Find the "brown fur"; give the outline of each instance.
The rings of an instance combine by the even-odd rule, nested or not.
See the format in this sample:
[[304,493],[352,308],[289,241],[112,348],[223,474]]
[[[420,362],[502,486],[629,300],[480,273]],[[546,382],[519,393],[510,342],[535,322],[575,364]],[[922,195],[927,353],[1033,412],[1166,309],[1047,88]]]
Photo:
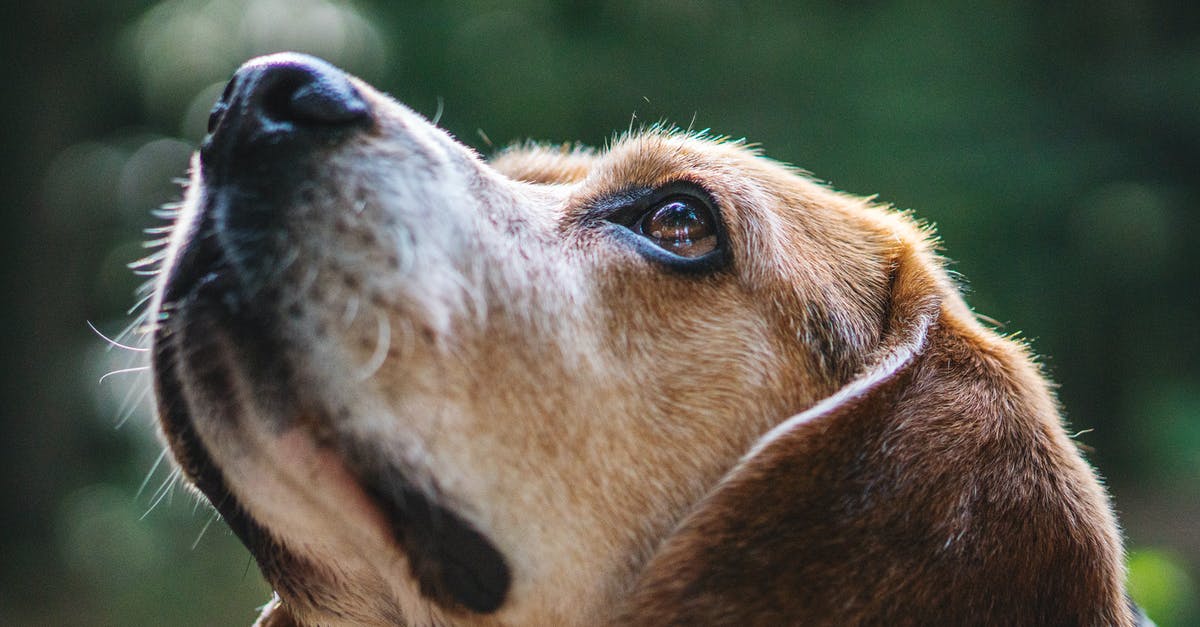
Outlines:
[[[482,625],[934,624],[1131,625],[1124,598],[1121,543],[1105,492],[1064,431],[1047,383],[1024,347],[980,325],[961,299],[923,229],[907,215],[828,189],[738,143],[658,130],[629,134],[604,151],[528,145],[505,151],[488,164],[410,111],[356,82],[375,114],[374,128],[324,152],[303,196],[287,208],[288,236],[300,259],[272,279],[285,304],[263,299],[245,306],[289,313],[275,329],[295,406],[260,402],[238,347],[189,322],[189,301],[160,302],[154,306],[173,314],[158,331],[164,432],[188,474],[220,507],[237,502],[238,529],[280,596],[267,607],[261,625],[384,623]],[[433,594],[388,531],[379,508],[346,470],[358,456],[386,460],[413,489],[470,524],[504,556],[513,576],[511,589],[495,612],[475,613]],[[728,267],[704,276],[675,275],[617,244],[591,214],[600,203],[627,190],[682,182],[705,189],[720,207],[732,252]],[[195,191],[165,264],[172,268],[204,209]],[[215,401],[203,386],[219,370],[228,397]],[[191,417],[171,418],[175,397],[187,399]],[[204,172],[196,171],[192,189],[204,189]],[[346,374],[370,362],[364,377]]]
[[[897,271],[888,345],[914,334],[913,320],[930,323],[928,343],[920,356],[866,394],[787,434],[746,464],[704,500],[668,538],[641,575],[625,618],[630,625],[778,625],[802,619],[805,624],[1128,625],[1132,619],[1122,594],[1119,540],[1103,494],[1061,430],[1052,399],[1024,349],[980,329],[951,294],[940,291],[929,259],[908,252]],[[922,319],[920,308],[936,315]]]

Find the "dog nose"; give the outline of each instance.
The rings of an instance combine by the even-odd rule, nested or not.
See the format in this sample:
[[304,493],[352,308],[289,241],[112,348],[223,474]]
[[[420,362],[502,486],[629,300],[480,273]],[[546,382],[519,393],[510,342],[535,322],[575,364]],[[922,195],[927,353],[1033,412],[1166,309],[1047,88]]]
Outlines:
[[327,138],[369,125],[372,120],[371,110],[345,73],[325,61],[306,55],[294,53],[280,53],[249,61],[236,72],[210,114],[206,144],[233,144],[238,148],[249,148],[258,145],[277,145],[314,138]]

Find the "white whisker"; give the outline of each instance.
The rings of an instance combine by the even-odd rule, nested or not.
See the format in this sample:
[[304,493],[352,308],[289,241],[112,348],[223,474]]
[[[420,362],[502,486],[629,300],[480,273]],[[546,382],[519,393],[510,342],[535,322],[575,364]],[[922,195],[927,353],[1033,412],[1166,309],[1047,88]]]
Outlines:
[[213,522],[219,517],[219,513],[215,509],[206,523],[202,528],[196,539],[191,545],[190,550],[195,550],[198,545]]
[[373,376],[384,363],[390,349],[391,335],[390,323],[384,313],[376,311],[377,323],[377,342],[373,353],[367,363],[357,377],[358,382],[365,381]]
[[106,336],[90,321],[86,321],[87,324],[93,332],[108,343],[111,347],[115,347],[134,352],[144,353],[145,352],[149,352],[149,348],[142,348],[130,346],[119,342]]
[[166,255],[166,250],[161,250],[141,258],[133,262],[129,263],[126,267],[130,269],[137,269],[156,268],[160,267],[162,262]]
[[[132,345],[128,340],[141,328],[141,334],[144,335],[145,327],[143,325],[146,321],[149,314],[149,310],[143,310],[142,313],[138,314],[130,323],[126,325],[118,335],[114,339],[120,342]],[[144,352],[150,352],[147,348]]]
[[440,95],[437,98],[438,107],[431,121],[432,125],[437,126],[444,112],[444,100]]
[[140,497],[146,487],[167,455],[168,450],[165,446],[150,468],[135,494],[135,498]]
[[[147,292],[136,301],[135,304],[126,311],[126,315],[132,315],[137,310],[148,303],[153,298],[154,294],[153,292]],[[142,316],[138,316],[139,320]]]
[[143,395],[138,396],[139,385],[128,385],[118,407],[117,414],[117,420],[114,425],[114,429],[119,429],[134,411],[141,398],[144,398],[144,393],[149,390],[149,386],[141,386]]
[[[131,393],[127,394],[123,402],[120,416],[114,427],[116,429],[122,428],[127,421],[133,416],[138,406],[142,404],[148,397],[152,389],[150,385],[144,385],[135,399],[130,403]],[[130,386],[131,390],[136,389],[134,386]]]
[[120,369],[111,371],[101,376],[98,381],[98,384],[102,384],[108,378],[115,375],[128,373],[149,371],[150,367],[148,366],[140,366],[134,367]]
[[175,484],[181,478],[181,471],[178,469],[174,469],[154,493],[152,502],[149,507],[138,520],[144,520],[171,492]]

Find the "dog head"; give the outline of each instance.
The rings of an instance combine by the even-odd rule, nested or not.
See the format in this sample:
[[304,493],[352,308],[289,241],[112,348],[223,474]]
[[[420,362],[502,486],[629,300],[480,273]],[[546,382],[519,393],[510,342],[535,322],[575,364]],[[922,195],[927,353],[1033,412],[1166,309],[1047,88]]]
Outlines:
[[279,596],[268,619],[280,623],[504,624],[695,623],[807,616],[831,622],[923,615],[1129,620],[1121,604],[1120,545],[1104,494],[1062,431],[1046,386],[1022,349],[981,328],[965,308],[918,225],[906,216],[830,190],[736,142],[663,131],[628,134],[603,151],[525,145],[487,162],[418,115],[319,60],[280,54],[251,62],[238,71],[215,110],[167,250],[154,304],[154,369],[162,430],[178,463],[247,545]]

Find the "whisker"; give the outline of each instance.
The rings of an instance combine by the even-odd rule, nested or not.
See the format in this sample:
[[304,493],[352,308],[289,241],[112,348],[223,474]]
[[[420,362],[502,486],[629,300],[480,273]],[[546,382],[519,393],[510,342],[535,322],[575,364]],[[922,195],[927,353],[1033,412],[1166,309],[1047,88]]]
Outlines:
[[149,302],[153,298],[154,294],[150,292],[141,297],[127,310],[126,315],[131,315],[135,311]]
[[111,347],[115,347],[134,352],[144,353],[145,352],[149,352],[149,349],[130,346],[119,342],[106,336],[90,321],[86,321],[87,324],[95,334],[108,343]]
[[219,517],[219,513],[215,509],[206,523],[202,528],[196,539],[191,545],[190,550],[195,550],[199,543],[213,522]]
[[136,330],[145,323],[149,314],[149,310],[143,310],[143,312],[136,316],[122,330],[115,338],[118,342],[127,343],[127,340],[134,336]]
[[377,324],[377,339],[375,350],[362,370],[357,377],[358,382],[365,381],[373,376],[384,363],[390,349],[391,335],[390,323],[385,314],[376,310]]
[[138,406],[145,402],[150,393],[151,389],[151,385],[145,385],[137,397],[133,402],[129,402],[131,394],[127,394],[125,401],[123,401],[123,405],[127,403],[127,406],[123,406],[120,417],[117,422],[114,428],[119,429],[123,427],[134,414]]
[[436,112],[431,121],[432,125],[437,126],[443,114],[444,110],[444,99],[440,96],[438,96],[437,99],[438,104]]
[[156,266],[160,264],[166,256],[166,250],[160,250],[129,263],[125,266],[131,269],[143,269],[152,266]]
[[118,416],[113,429],[120,429],[128,418],[134,411],[141,398],[144,398],[144,394],[149,388],[149,386],[143,386],[141,397],[137,397],[139,386],[133,385],[128,385],[122,398],[117,411]]
[[135,494],[135,499],[141,495],[148,484],[167,455],[168,450],[165,446],[152,465]]
[[138,520],[144,520],[166,497],[172,490],[175,484],[181,476],[181,471],[175,468],[168,476],[154,493],[152,502],[147,510]]
[[143,296],[148,294],[152,294],[155,290],[157,283],[153,278],[149,278],[135,289],[135,296]]
[[147,371],[151,368],[148,366],[140,366],[136,367],[132,367],[114,370],[102,375],[99,379],[97,383],[102,384],[105,380],[114,375],[137,372],[142,372]]

